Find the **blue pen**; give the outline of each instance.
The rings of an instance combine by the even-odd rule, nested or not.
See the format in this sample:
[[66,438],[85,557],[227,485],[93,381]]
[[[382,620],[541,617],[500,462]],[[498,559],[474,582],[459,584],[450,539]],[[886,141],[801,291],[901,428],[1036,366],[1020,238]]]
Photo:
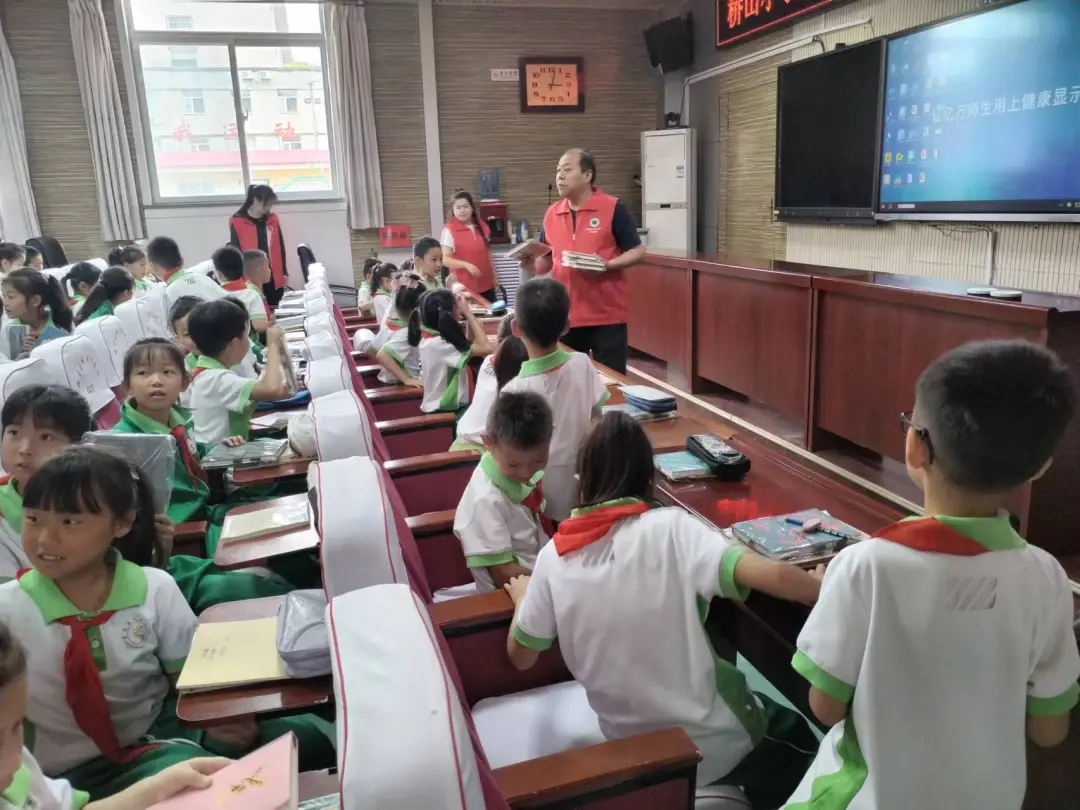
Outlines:
[[[852,540],[857,538],[845,532],[827,528],[820,524],[820,520],[815,518],[810,519],[805,521],[797,517],[789,516],[785,518],[785,522],[798,527],[805,532],[814,532],[826,534],[844,540]],[[808,528],[807,524],[818,523]]]

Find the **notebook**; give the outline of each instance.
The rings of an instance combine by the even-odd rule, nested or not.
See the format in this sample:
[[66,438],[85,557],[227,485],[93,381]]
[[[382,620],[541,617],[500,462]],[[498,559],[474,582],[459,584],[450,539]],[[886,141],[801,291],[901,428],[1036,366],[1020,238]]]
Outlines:
[[674,411],[658,413],[652,413],[628,403],[609,405],[603,406],[602,410],[605,414],[611,412],[622,412],[639,422],[649,422],[675,418],[678,414]]
[[287,428],[292,415],[288,412],[276,412],[259,416],[252,418],[250,423],[253,428],[270,429],[283,429]]
[[538,258],[553,252],[551,247],[536,240],[529,239],[512,248],[506,255],[509,258],[516,261],[520,261],[529,258]]
[[277,650],[277,616],[246,621],[201,623],[196,630],[189,653],[180,676],[177,687],[180,692],[198,692],[289,679]]
[[[150,810],[263,810],[298,810],[298,759],[296,737],[290,732],[219,771],[211,777],[211,786],[202,790],[190,790],[153,805]],[[322,805],[324,809],[335,805]]]
[[256,439],[236,447],[228,447],[224,443],[216,445],[202,460],[202,467],[207,470],[234,467],[268,466],[278,463],[288,444],[288,439]]
[[675,482],[715,477],[715,474],[710,466],[687,451],[678,451],[654,455],[654,466],[669,480]]
[[[853,542],[866,536],[860,531],[832,517],[822,510],[811,509],[789,514],[760,518],[733,524],[731,528],[735,537],[769,558],[788,561],[804,561],[833,554]],[[829,531],[799,531],[799,524],[812,519],[821,520],[821,528]]]
[[239,514],[227,515],[223,521],[220,539],[222,543],[240,542],[283,533],[294,529],[305,528],[310,525],[310,511],[306,499],[301,501]]
[[598,256],[593,254],[588,254],[571,251],[563,251],[561,256],[563,265],[574,269],[591,272],[604,272],[606,268],[606,262]]

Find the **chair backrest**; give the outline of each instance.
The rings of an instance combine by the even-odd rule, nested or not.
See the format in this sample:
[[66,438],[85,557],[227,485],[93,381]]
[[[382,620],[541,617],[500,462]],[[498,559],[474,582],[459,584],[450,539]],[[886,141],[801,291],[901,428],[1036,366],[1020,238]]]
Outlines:
[[499,796],[483,760],[478,761],[469,719],[439,641],[440,631],[434,627],[424,603],[404,585],[385,584],[335,597],[328,606],[327,617],[333,655],[333,677],[338,714],[336,728],[342,807],[346,810],[374,807],[396,810],[435,808],[458,810],[504,810],[509,805]]
[[104,361],[103,366],[106,380],[110,388],[115,388],[123,382],[123,367],[125,354],[134,342],[130,337],[124,321],[119,317],[112,315],[86,321],[75,328],[75,335],[84,335],[92,341],[99,355]]
[[58,268],[68,264],[68,261],[64,250],[61,244],[57,239],[47,236],[41,236],[28,239],[26,244],[36,248],[42,255],[45,268]]
[[310,361],[308,365],[306,380],[306,385],[313,401],[322,397],[340,392],[352,390],[352,380],[346,368],[344,359],[339,356]]
[[20,388],[32,385],[43,385],[64,384],[63,379],[54,373],[49,367],[45,360],[39,357],[30,357],[22,360],[0,364],[0,410],[11,395]]
[[328,598],[377,584],[394,583],[411,584],[386,490],[387,483],[375,462],[367,458],[355,457],[326,462],[314,462],[308,470],[308,488],[314,495],[316,526],[319,535],[324,588]]
[[365,413],[359,396],[349,388],[316,399],[307,407],[313,421],[318,459],[325,462],[359,456],[371,456],[373,451],[372,426]]
[[328,358],[343,358],[343,353],[340,344],[333,332],[328,330],[323,330],[308,334],[304,341],[304,350],[310,362]]
[[[116,405],[118,418],[118,405],[106,377],[105,368],[106,360],[100,356],[93,342],[84,335],[75,335],[55,339],[35,348],[31,353],[31,358],[43,359],[51,373],[57,377],[61,383],[80,393],[87,401],[100,423],[102,414],[107,414],[111,419],[111,405]],[[106,430],[113,425],[100,424]]]
[[142,297],[130,300],[116,307],[115,314],[123,323],[127,333],[133,342],[144,338],[153,337],[170,338],[172,334],[168,321],[168,306],[163,285],[159,285]]
[[307,284],[309,277],[309,266],[316,261],[313,251],[305,244],[298,244],[297,251],[304,283]]
[[305,318],[304,325],[305,332],[309,335],[313,335],[325,332],[330,332],[333,327],[333,322],[331,314],[328,311],[314,315],[310,315]]

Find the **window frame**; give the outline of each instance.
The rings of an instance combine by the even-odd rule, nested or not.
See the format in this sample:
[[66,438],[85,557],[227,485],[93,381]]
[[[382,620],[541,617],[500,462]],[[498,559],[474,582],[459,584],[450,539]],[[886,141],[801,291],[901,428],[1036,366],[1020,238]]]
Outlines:
[[326,38],[326,12],[321,10],[321,33],[265,32],[250,33],[234,32],[203,32],[181,29],[169,29],[157,31],[140,31],[135,28],[131,12],[131,0],[118,0],[122,10],[131,70],[130,80],[137,102],[139,131],[136,139],[143,153],[146,181],[151,200],[143,202],[145,207],[202,206],[225,206],[243,203],[244,195],[162,196],[158,176],[155,146],[145,88],[141,49],[145,45],[174,46],[223,46],[227,48],[237,131],[237,146],[241,161],[242,181],[245,188],[253,182],[248,154],[249,150],[239,68],[236,55],[238,48],[317,48],[320,53],[327,140],[331,172],[331,188],[323,191],[277,192],[281,202],[343,200],[343,192],[333,116],[325,98],[329,99],[329,50]]

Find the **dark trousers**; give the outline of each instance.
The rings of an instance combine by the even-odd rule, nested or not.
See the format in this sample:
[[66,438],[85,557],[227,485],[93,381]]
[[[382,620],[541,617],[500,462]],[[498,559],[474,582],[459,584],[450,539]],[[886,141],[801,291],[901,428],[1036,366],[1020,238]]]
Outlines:
[[481,297],[488,301],[490,303],[495,303],[498,299],[495,288],[493,288],[486,291],[480,293]]
[[576,351],[591,354],[594,361],[619,373],[626,373],[627,347],[627,324],[613,324],[609,325],[578,327],[573,328],[563,337],[562,342]]
[[283,287],[279,288],[275,286],[272,280],[263,285],[263,293],[268,303],[272,309],[277,307],[281,300],[285,291]]

